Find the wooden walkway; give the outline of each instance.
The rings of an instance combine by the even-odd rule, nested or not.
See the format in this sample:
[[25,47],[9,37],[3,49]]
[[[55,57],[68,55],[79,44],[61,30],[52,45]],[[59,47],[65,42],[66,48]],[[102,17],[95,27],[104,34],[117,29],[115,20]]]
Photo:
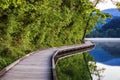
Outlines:
[[57,50],[73,49],[73,48],[85,46],[89,45],[93,45],[91,43],[87,43],[87,44],[80,45],[76,45],[67,47],[67,46],[56,48],[52,48],[40,51],[37,51],[35,52],[31,55],[22,60],[16,65],[14,66],[2,76],[1,75],[0,80],[50,80],[54,79],[52,77],[52,59],[51,59],[53,55],[54,55]]

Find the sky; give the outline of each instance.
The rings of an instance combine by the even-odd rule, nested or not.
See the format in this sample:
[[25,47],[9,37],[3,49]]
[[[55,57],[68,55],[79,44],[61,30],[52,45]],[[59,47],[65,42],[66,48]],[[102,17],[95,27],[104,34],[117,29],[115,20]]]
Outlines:
[[114,5],[116,4],[113,4],[111,0],[105,0],[104,2],[100,2],[97,6],[98,9],[103,10],[113,8],[118,8]]
[[[101,2],[95,7],[101,10],[103,10],[113,8],[117,8],[114,3],[110,0],[103,0],[105,1],[101,0],[103,1]],[[120,2],[120,0],[112,0],[116,2],[118,2],[116,1]],[[93,1],[95,0],[91,0],[89,1]]]

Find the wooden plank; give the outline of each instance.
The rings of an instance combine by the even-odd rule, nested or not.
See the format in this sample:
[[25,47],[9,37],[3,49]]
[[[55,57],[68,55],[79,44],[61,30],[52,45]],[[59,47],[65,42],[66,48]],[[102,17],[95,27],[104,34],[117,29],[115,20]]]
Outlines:
[[[15,65],[10,68],[8,69],[10,69],[6,74],[1,77],[0,76],[0,80],[52,80],[52,70],[55,71],[54,67],[55,69],[55,67],[52,66],[52,59],[53,61],[52,57],[55,53],[56,51],[60,52],[58,51],[74,51],[83,47],[84,47],[88,48],[86,47],[93,44],[88,42],[86,44],[78,45],[69,46],[65,46],[57,48],[52,48],[40,51],[33,52],[35,53],[31,55],[28,56],[30,57],[25,57],[25,58],[18,61],[20,62],[16,64],[18,65]],[[86,49],[82,50],[85,51],[85,50]]]
[[46,50],[40,51],[30,56],[23,60],[18,64],[15,66],[10,70],[3,76],[0,78],[0,80],[50,80],[52,79],[51,72],[51,56],[54,52],[56,49],[50,49]]

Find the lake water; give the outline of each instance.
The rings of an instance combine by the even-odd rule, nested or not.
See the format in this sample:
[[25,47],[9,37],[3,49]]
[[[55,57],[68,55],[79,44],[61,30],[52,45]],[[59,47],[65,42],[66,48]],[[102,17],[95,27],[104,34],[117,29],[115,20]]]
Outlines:
[[[97,65],[100,69],[101,67],[106,69],[104,71],[102,74],[103,77],[101,77],[101,80],[120,80],[120,74],[119,76],[120,72],[120,39],[108,39],[107,41],[107,37],[104,41],[104,39],[99,39],[95,38],[97,39],[88,39],[92,41],[96,44],[96,45],[94,49],[90,51],[90,53],[94,58],[97,63]],[[98,79],[93,79],[96,80]]]
[[93,50],[90,51],[91,55],[95,58],[95,62],[96,60],[97,62],[109,65],[114,66],[120,66],[120,42],[116,42],[112,41],[114,42],[95,42],[96,46]]

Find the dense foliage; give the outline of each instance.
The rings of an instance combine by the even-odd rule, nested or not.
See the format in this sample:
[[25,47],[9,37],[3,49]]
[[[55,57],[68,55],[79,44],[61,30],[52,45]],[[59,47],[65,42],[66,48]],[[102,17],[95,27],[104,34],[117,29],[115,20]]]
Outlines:
[[[87,29],[87,33],[89,33],[96,23],[96,22],[99,18],[100,17],[104,18],[107,17],[103,14],[97,9],[96,10],[92,3],[87,0],[0,0],[0,70],[4,67],[20,57],[30,52],[31,51],[43,48],[49,47],[66,45],[71,44],[76,44],[80,43],[80,41],[83,35],[86,22],[88,19],[90,17],[89,26]],[[90,16],[89,15],[92,13],[94,13]]]
[[86,37],[109,37],[116,38],[120,38],[120,17],[116,17],[114,18],[110,21],[104,25],[100,28],[99,27],[95,29],[95,30],[90,33],[91,34]]
[[[79,54],[74,56],[68,57],[66,58],[61,60],[58,62],[57,67],[56,69],[58,74],[56,75],[58,75],[58,79],[61,80],[90,80],[90,76],[88,72],[88,69],[87,68],[82,54]],[[93,61],[93,59],[90,55],[89,53],[83,53],[85,54],[87,59],[87,64],[88,62],[89,61]],[[92,72],[93,67],[92,66],[88,67],[91,69]]]

